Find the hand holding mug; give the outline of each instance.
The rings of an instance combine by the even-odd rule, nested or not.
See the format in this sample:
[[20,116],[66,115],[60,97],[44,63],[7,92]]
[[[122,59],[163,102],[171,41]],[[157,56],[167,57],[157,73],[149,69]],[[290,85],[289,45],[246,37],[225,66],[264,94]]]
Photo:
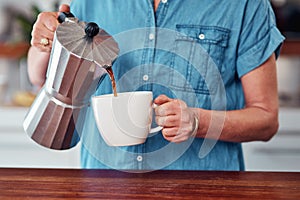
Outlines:
[[155,104],[159,105],[155,110],[156,118],[156,122],[158,125],[163,127],[162,132],[165,139],[171,142],[179,143],[187,140],[191,137],[193,137],[197,134],[198,126],[198,117],[196,113],[193,109],[188,107],[184,101],[176,99],[171,99],[164,95],[159,95],[154,101]]

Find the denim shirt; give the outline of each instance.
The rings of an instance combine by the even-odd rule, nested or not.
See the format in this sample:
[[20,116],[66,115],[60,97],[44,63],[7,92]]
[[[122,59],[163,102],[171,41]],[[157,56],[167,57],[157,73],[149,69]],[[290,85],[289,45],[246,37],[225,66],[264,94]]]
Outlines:
[[[95,22],[102,28],[112,35],[119,45],[120,54],[113,64],[113,69],[117,83],[118,92],[141,90],[153,91],[154,98],[161,94],[174,98],[182,99],[191,107],[198,107],[206,109],[227,111],[244,108],[244,98],[240,78],[247,73],[258,67],[274,53],[278,56],[279,48],[284,38],[276,28],[274,15],[268,0],[186,0],[182,1],[174,0],[162,0],[154,13],[152,0],[73,0],[71,6],[71,12],[82,21]],[[244,170],[244,165],[241,144],[221,141],[196,138],[177,144],[166,141],[160,133],[150,135],[144,144],[125,147],[110,147],[103,140],[97,129],[92,109],[88,108],[84,121],[84,128],[80,131],[82,144],[81,160],[83,168],[110,168],[122,170],[153,170],[162,169],[185,170]],[[108,76],[103,76],[95,95],[112,93],[112,86]],[[221,132],[223,121],[217,121],[213,119],[211,131]]]

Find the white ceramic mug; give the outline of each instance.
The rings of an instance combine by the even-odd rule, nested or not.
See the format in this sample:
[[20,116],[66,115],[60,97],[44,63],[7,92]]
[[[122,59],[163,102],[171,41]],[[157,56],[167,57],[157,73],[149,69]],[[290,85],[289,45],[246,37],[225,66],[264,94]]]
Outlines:
[[130,92],[118,93],[118,96],[116,97],[112,94],[97,96],[92,97],[92,106],[97,126],[100,133],[102,137],[107,144],[111,146],[128,146],[133,145],[140,144],[144,143],[149,133],[152,133],[160,131],[163,128],[159,126],[151,129],[153,108],[154,107],[153,100],[153,95],[151,91],[136,91],[134,92]]

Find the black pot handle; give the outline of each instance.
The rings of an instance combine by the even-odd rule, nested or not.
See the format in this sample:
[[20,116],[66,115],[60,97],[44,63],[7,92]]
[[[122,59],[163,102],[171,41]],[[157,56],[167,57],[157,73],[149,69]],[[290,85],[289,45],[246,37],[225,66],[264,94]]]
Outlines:
[[59,24],[60,23],[62,23],[66,21],[66,18],[74,18],[75,16],[70,12],[61,12],[58,17]]

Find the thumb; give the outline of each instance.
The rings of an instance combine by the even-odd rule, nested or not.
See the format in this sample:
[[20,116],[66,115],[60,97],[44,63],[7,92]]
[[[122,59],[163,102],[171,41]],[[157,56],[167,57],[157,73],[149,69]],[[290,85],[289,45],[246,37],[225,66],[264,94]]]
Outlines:
[[165,95],[161,95],[157,97],[154,101],[155,104],[160,105],[171,101],[173,100]]
[[70,12],[70,6],[67,4],[62,4],[61,6],[60,4],[59,11],[60,12]]

